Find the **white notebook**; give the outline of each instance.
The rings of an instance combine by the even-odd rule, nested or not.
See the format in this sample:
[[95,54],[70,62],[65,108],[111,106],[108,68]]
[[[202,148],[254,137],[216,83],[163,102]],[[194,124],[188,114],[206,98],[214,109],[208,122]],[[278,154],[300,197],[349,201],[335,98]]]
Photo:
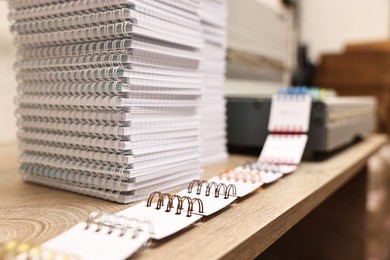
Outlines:
[[124,203],[142,199],[154,189],[167,191],[200,176],[202,172],[200,165],[200,118],[197,112],[205,84],[201,64],[205,39],[198,9],[200,3],[192,1],[117,0],[113,2],[88,0],[62,1],[52,0],[11,0],[9,17],[12,23],[10,30],[14,33],[18,56],[15,66],[18,83],[17,109],[19,146],[21,150],[21,173],[25,180],[67,190]]
[[201,161],[204,165],[220,162],[227,158],[226,143],[226,114],[224,94],[226,57],[227,35],[227,1],[219,1],[199,0],[199,13],[201,20],[202,30],[202,34],[205,40],[204,46],[201,52],[203,58],[200,63],[200,68],[203,74],[204,87],[198,112],[200,117]]

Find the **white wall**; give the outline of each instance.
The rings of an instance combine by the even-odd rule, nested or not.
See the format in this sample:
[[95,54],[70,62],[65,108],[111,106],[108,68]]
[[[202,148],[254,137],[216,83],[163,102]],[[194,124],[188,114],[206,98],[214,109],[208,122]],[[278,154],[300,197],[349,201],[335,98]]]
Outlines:
[[8,10],[6,1],[0,1],[0,142],[8,142],[16,140],[16,122],[14,112],[15,107],[13,101],[13,100],[16,95],[16,88],[15,73],[12,68],[15,60],[15,48],[13,44],[13,38],[9,30],[9,24],[7,17]]
[[313,61],[317,61],[321,53],[326,52],[334,52],[341,51],[343,47],[346,43],[362,41],[378,40],[382,40],[389,37],[389,17],[390,13],[389,0],[300,0],[300,11],[301,41],[310,45],[310,56]]

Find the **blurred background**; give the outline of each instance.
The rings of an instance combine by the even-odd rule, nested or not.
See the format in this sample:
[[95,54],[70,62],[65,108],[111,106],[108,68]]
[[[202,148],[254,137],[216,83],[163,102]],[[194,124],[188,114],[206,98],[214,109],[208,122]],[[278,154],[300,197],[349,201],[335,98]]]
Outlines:
[[[390,133],[390,65],[386,59],[390,54],[390,0],[311,0],[289,1],[265,0],[230,0],[229,5],[228,58],[226,92],[228,97],[259,97],[270,96],[276,88],[294,83],[300,84],[304,83],[335,89],[338,93],[348,95],[375,95],[379,100],[378,131]],[[369,235],[368,244],[368,259],[390,259],[390,197],[389,193],[390,187],[390,148],[385,147],[369,161],[370,183],[367,207],[370,221],[367,231]],[[2,84],[0,98],[0,143],[15,142],[17,129],[14,114],[15,107],[13,100],[16,95],[16,84],[14,72],[12,68],[16,55],[7,17],[7,1],[0,1],[0,79]]]
[[[243,17],[250,11],[250,7],[257,6],[254,10],[259,14],[252,18],[254,27],[260,27],[264,25],[272,30],[272,23],[278,28],[289,26],[296,28],[292,30],[287,31],[295,35],[289,35],[288,47],[290,52],[294,52],[295,42],[305,43],[308,48],[308,56],[311,62],[318,65],[322,54],[342,52],[346,44],[360,42],[382,41],[388,39],[390,35],[390,5],[388,0],[377,0],[373,1],[365,0],[316,0],[284,1],[290,2],[297,7],[293,15],[295,21],[289,21],[289,15],[285,15],[281,1],[269,0],[260,0],[240,1],[230,0],[230,24],[240,22],[240,13]],[[2,92],[0,96],[0,116],[2,120],[0,131],[0,142],[11,142],[16,140],[16,123],[15,123],[13,98],[16,94],[16,84],[12,67],[15,57],[15,52],[7,18],[7,1],[0,1],[0,52],[1,58],[0,69],[2,85]],[[267,83],[261,87],[257,86],[254,92],[261,95],[272,93],[275,88],[286,82],[276,80],[274,84]],[[260,54],[265,57],[275,58],[273,52],[280,53],[284,50],[280,48],[278,49],[270,47],[261,49]],[[266,42],[259,37],[264,46],[272,44],[277,39],[277,44],[286,39],[279,39],[284,35],[280,33]],[[227,93],[244,92],[243,87],[235,87],[227,81]],[[233,39],[235,35],[229,28],[229,46],[237,46]],[[285,54],[284,58],[290,59],[293,55]],[[286,61],[287,64],[292,65],[292,61]],[[233,8],[238,4],[240,8]],[[294,26],[286,23],[295,23]],[[262,20],[262,14],[266,18]]]

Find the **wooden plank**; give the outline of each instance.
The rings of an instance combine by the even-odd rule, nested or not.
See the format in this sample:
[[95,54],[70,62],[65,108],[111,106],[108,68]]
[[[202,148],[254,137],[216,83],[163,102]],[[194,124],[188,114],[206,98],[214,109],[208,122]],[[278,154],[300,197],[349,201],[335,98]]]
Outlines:
[[366,235],[366,214],[367,172],[364,168],[359,174],[355,176],[347,183],[333,194],[325,201],[304,218],[264,252],[260,256],[257,260],[308,259],[366,259],[365,255]]
[[390,51],[390,41],[386,40],[384,41],[375,41],[365,42],[351,43],[346,45],[345,50],[347,52],[353,53],[354,52],[372,52],[389,53]]
[[373,71],[388,72],[388,66],[390,62],[390,57],[388,53],[361,52],[352,53],[348,53],[336,54],[325,54],[321,56],[320,62],[320,67],[328,72],[345,71],[363,71],[368,72]]
[[390,134],[390,114],[389,110],[390,102],[390,73],[389,66],[390,64],[389,41],[382,41],[384,42],[353,44],[347,47],[344,53],[325,54],[321,56],[321,60],[314,76],[314,85],[333,89],[341,95],[374,95],[378,97],[379,101],[379,122],[378,126],[379,131]]
[[[304,162],[297,172],[284,178],[272,185],[254,193],[216,215],[204,219],[191,228],[163,241],[154,243],[152,247],[142,251],[136,256],[150,259],[158,257],[171,258],[195,258],[199,259],[212,258],[253,258],[263,251],[303,218],[324,200],[343,185],[360,170],[364,167],[368,157],[387,141],[386,137],[379,135],[373,135],[327,160],[320,162]],[[112,212],[116,212],[128,206],[113,203],[67,192],[21,182],[17,172],[16,153],[15,146],[2,146],[0,150],[1,159],[0,164],[0,240],[19,239],[39,243],[49,239],[69,228],[79,221],[84,220],[89,213],[97,209]],[[206,178],[216,174],[222,166],[233,167],[255,158],[251,157],[232,155],[226,164],[206,168]]]

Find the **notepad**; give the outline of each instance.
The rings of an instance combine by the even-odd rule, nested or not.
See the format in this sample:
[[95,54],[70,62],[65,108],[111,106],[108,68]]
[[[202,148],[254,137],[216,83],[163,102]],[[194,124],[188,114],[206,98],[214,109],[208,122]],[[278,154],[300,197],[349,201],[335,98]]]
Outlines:
[[288,88],[280,89],[272,98],[270,117],[268,128],[271,133],[268,135],[258,160],[258,163],[253,165],[261,169],[262,165],[269,165],[274,173],[283,174],[288,174],[296,170],[301,161],[308,138],[307,133],[309,129],[310,116],[312,101],[312,95],[308,88]]
[[201,159],[203,165],[221,162],[227,158],[226,143],[226,105],[224,95],[226,57],[227,35],[227,7],[228,1],[216,1],[202,0],[198,2],[200,6],[199,11],[203,35],[205,41],[201,54],[203,58],[200,63],[200,69],[203,74],[204,80],[204,87],[199,110],[200,119]]
[[[133,0],[103,1],[79,0],[66,2],[53,0],[38,1],[32,0],[21,1],[11,0],[9,17],[12,23],[10,30],[15,34],[18,57],[15,67],[18,82],[17,111],[19,131],[18,135],[21,151],[21,172],[24,180],[123,203],[136,201],[146,197],[155,189],[166,191],[176,188],[182,188],[189,181],[200,176],[202,172],[200,165],[200,121],[199,108],[205,82],[201,65],[204,59],[202,55],[205,41],[198,2]],[[219,74],[212,73],[218,78],[223,77],[224,59],[221,55],[217,63]],[[218,125],[212,125],[215,129],[224,127],[224,122],[218,119]],[[224,144],[222,132],[216,142]],[[225,52],[222,44],[220,53]]]
[[145,244],[150,238],[153,231],[153,227],[151,223],[140,219],[132,219],[124,217],[119,217],[109,214],[97,212],[90,214],[96,218],[91,218],[86,222],[82,222],[42,245],[43,248],[47,248],[54,251],[65,252],[68,254],[75,255],[82,259],[125,259],[134,253]]

